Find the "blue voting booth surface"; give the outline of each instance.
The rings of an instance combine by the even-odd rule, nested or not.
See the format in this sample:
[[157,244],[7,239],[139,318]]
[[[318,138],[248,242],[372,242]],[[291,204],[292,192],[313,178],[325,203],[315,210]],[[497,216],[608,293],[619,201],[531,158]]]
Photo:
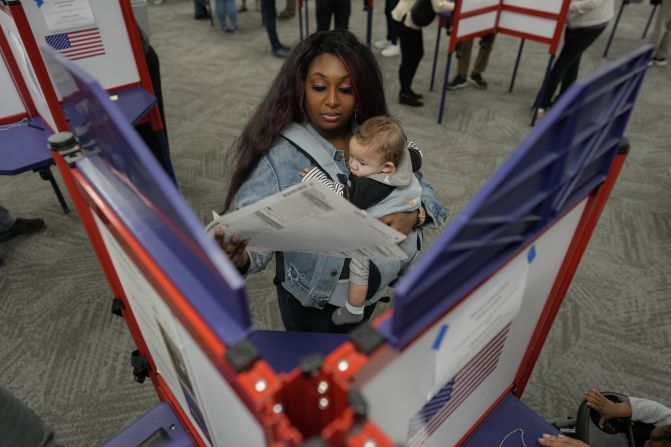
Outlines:
[[[393,311],[351,336],[257,331],[251,326],[243,279],[212,239],[114,103],[91,76],[57,55],[47,51],[48,67],[62,98],[72,134],[56,134],[50,142],[64,157],[95,220],[101,243],[123,288],[123,312],[157,392],[166,403],[106,445],[140,445],[153,435],[161,441],[154,445],[299,445],[319,438],[325,445],[434,446],[533,445],[537,436],[557,431],[518,400],[626,155],[622,148],[623,134],[651,55],[651,47],[644,47],[572,86],[408,273],[395,285]],[[179,427],[174,437],[165,427]]]

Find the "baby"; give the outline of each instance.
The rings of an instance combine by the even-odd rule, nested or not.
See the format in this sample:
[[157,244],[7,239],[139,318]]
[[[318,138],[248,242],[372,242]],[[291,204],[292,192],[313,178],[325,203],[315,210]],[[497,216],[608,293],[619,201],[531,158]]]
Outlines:
[[[415,148],[411,156],[403,130],[394,119],[384,116],[370,118],[358,127],[350,141],[348,164],[350,171],[350,188],[331,180],[318,168],[308,168],[301,173],[303,180],[316,179],[350,200],[353,204],[362,209],[366,209],[374,217],[381,217],[385,215],[404,211],[419,210],[420,222],[426,211],[421,206],[421,187],[413,172],[413,162],[421,165],[421,156]],[[335,325],[359,323],[363,319],[365,302],[368,292],[369,259],[351,259],[350,272],[348,290],[348,297],[345,307],[337,309],[331,317]],[[416,253],[417,244],[409,244]]]

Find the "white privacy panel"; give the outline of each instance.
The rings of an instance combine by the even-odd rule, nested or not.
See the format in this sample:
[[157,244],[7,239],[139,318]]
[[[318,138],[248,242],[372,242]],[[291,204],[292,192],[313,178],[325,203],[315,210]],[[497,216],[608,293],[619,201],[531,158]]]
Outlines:
[[5,12],[0,9],[0,26],[11,49],[13,57],[17,64],[23,79],[26,84],[32,100],[38,112],[53,131],[57,131],[55,121],[50,111],[43,91],[37,79],[37,76],[28,56],[26,49],[21,39],[17,28],[13,18]]
[[509,11],[501,11],[499,22],[499,27],[509,30],[541,37],[549,39],[552,39],[557,25],[557,21],[549,19],[517,13]]
[[462,0],[461,13],[464,13],[484,8],[498,5],[500,2],[500,0]]
[[[355,376],[355,382],[360,388],[368,404],[369,416],[393,441],[415,447],[422,445],[445,447],[454,446],[507,388],[511,386],[526,352],[586,205],[587,198],[566,215],[474,291],[467,298],[400,353],[390,350],[380,356],[381,370],[373,360]],[[468,301],[489,286],[494,291],[487,296],[486,302],[503,310],[491,314],[501,322],[506,315],[514,315],[514,319],[501,330],[493,317],[483,314],[480,323],[483,328],[471,327],[468,339],[460,339],[453,315],[465,319],[464,308],[471,314],[484,311],[488,307],[480,305],[468,310]],[[494,293],[506,284],[512,284],[516,287],[523,287],[522,301],[516,312],[506,313],[501,300],[502,294]],[[467,343],[473,348],[467,364],[446,347],[451,337],[459,343]],[[449,362],[460,361],[455,367],[450,369]],[[496,334],[487,330],[486,324],[491,325]],[[525,263],[529,264],[527,270],[518,268]],[[389,356],[394,357],[392,361],[385,361]]]
[[97,79],[105,90],[140,82],[140,78],[119,2],[129,0],[88,0],[93,19],[90,25],[76,25],[70,29],[56,29],[50,30],[47,21],[50,10],[45,8],[50,0],[46,0],[39,8],[36,1],[24,1],[22,4],[38,46],[46,43],[55,48],[65,56],[79,65]]
[[503,4],[513,6],[539,11],[556,14],[560,13],[564,0],[503,0]]
[[6,117],[15,115],[24,114],[26,110],[6,64],[3,58],[0,56],[0,119]]
[[493,29],[496,25],[496,22],[498,11],[493,11],[488,13],[466,18],[459,20],[458,33],[457,37],[461,37],[476,33],[485,30]]

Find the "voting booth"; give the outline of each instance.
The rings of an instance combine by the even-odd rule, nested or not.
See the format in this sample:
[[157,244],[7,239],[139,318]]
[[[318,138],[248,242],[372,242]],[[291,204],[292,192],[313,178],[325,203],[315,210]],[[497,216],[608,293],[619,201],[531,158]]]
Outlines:
[[[458,0],[452,16],[452,26],[438,118],[438,124],[442,122],[452,57],[460,42],[477,38],[493,33],[499,33],[521,38],[510,87],[512,91],[525,40],[531,40],[548,45],[550,56],[541,89],[544,88],[565,26],[570,0]],[[433,88],[433,75],[430,87]]]
[[550,328],[627,154],[622,136],[653,50],[649,45],[574,84],[394,288],[393,308],[370,325],[363,325],[348,335],[254,330],[249,318],[244,280],[208,234],[175,187],[95,79],[78,66],[48,50],[49,68],[70,119],[70,131],[52,135],[49,146],[62,155],[101,237],[91,242],[108,256],[119,290],[120,310],[139,349],[132,355],[136,381],[149,377],[163,403],[105,445],[109,447],[143,445],[149,439],[161,439],[160,445],[329,446],[472,446],[531,445],[540,434],[558,432],[519,400]]

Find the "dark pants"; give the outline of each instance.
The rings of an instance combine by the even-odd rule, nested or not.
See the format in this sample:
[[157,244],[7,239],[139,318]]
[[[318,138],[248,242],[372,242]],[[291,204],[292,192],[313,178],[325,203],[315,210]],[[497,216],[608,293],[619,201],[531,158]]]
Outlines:
[[194,0],[195,15],[198,16],[206,15],[207,14],[206,3],[207,0]]
[[420,62],[424,55],[423,44],[423,38],[421,29],[417,30],[407,27],[401,23],[398,27],[398,31],[400,40],[401,54],[401,63],[399,69],[399,77],[401,93],[410,93],[412,82]]
[[555,92],[561,82],[560,96],[575,82],[578,76],[579,68],[581,57],[584,52],[599,36],[606,29],[607,23],[596,27],[568,29],[566,29],[563,47],[551,70],[548,83],[542,97],[536,102],[540,108],[547,108],[551,103]]
[[0,386],[0,446],[58,447],[60,445],[56,441],[53,433],[45,424],[39,416],[5,389]]
[[328,31],[330,27],[331,17],[332,15],[334,18],[334,29],[348,29],[349,18],[351,11],[351,0],[316,0],[316,10],[317,32],[324,31]]
[[392,18],[391,13],[393,9],[397,6],[399,0],[385,0],[385,9],[384,9],[387,27],[387,34],[386,39],[396,46],[398,39],[398,28],[399,24]]
[[[322,309],[313,308],[304,306],[280,285],[276,285],[281,317],[286,330],[291,331],[320,332],[345,333],[349,332],[357,326],[357,324],[337,326],[332,321],[332,313],[339,308],[333,305],[328,304]],[[367,321],[372,315],[376,307],[376,303],[365,307],[364,312],[364,321]]]
[[275,1],[273,0],[261,0],[261,10],[263,23],[267,32],[269,41],[273,50],[276,50],[280,48],[281,44],[278,37],[276,27],[276,17],[277,15]]

